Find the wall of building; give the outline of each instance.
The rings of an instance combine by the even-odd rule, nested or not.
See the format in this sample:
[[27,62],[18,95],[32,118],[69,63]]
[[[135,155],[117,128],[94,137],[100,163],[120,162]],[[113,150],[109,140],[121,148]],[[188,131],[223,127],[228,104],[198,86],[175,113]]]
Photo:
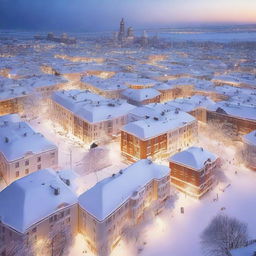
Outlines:
[[31,173],[41,169],[52,168],[53,168],[57,167],[58,163],[58,149],[56,148],[51,150],[37,154],[33,154],[32,152],[23,157],[23,158],[15,160],[16,161],[8,162],[7,159],[6,160],[0,152],[0,173],[3,177],[6,183],[9,184],[14,181]]

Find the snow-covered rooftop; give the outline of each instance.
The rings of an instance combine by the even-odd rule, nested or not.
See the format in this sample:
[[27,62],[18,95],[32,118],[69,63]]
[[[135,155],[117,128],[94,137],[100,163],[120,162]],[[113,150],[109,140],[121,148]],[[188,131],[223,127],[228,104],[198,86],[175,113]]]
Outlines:
[[128,114],[130,110],[136,107],[128,103],[124,100],[120,99],[106,99],[100,95],[94,94],[86,90],[70,90],[68,91],[61,91],[53,93],[52,99],[78,116],[83,119],[91,123],[95,123],[107,120],[112,119]]
[[243,139],[245,142],[254,146],[256,146],[256,130],[253,131],[243,136]]
[[93,86],[102,90],[106,91],[110,91],[123,90],[128,88],[124,83],[123,81],[120,81],[114,78],[104,79],[94,76],[86,76],[81,79],[82,82],[88,83]]
[[156,164],[147,159],[143,159],[131,165],[125,169],[114,175],[99,182],[93,187],[81,195],[78,200],[81,207],[92,215],[100,221],[104,220],[107,217],[120,206],[132,196],[134,192],[138,191],[141,188],[154,179],[160,179],[168,175],[169,175],[169,168],[166,166]]
[[137,102],[141,102],[148,99],[152,99],[160,95],[161,93],[155,89],[151,88],[139,89],[132,89],[131,88],[124,90],[122,93],[122,95],[126,98]]
[[194,96],[186,98],[178,98],[174,100],[166,102],[165,104],[171,107],[180,109],[181,110],[187,112],[191,111],[199,107],[203,107],[207,108],[211,106],[214,106],[215,102],[208,97],[200,95],[194,95]]
[[56,146],[45,138],[42,134],[36,132],[25,122],[21,121],[18,115],[14,114],[2,116],[0,118],[0,152],[5,156],[6,160],[10,162],[21,158],[28,154],[37,154],[54,149],[56,149]]
[[[0,218],[3,223],[18,231],[18,232],[25,233],[31,226],[62,208],[77,203],[77,197],[71,190],[60,178],[56,172],[50,169],[45,169],[33,173],[12,183],[1,192],[0,193]],[[54,189],[59,189],[59,194],[56,195]]]
[[235,103],[226,101],[221,101],[223,102],[218,102],[211,106],[208,106],[207,108],[212,111],[216,111],[221,110],[225,112],[228,115],[241,118],[252,120],[256,120],[256,107],[252,106],[244,105],[239,103]]
[[183,165],[187,166],[195,170],[200,171],[208,161],[212,162],[216,160],[217,158],[217,156],[210,152],[202,148],[198,147],[191,147],[181,152],[177,153],[169,158],[169,161],[172,162]]
[[170,131],[184,126],[197,120],[194,117],[187,113],[180,111],[168,111],[170,112],[165,112],[161,115],[156,117],[151,117],[133,122],[131,122],[126,125],[122,128],[122,130],[137,137],[141,139],[148,139]]

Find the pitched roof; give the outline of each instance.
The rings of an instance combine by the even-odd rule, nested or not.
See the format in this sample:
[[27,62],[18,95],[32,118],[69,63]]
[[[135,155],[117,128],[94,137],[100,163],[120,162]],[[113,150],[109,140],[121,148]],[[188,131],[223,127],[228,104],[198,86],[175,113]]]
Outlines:
[[108,216],[127,200],[127,199],[131,197],[134,192],[145,185],[149,182],[154,179],[159,179],[165,176],[169,175],[169,169],[167,166],[159,165],[152,163],[149,159],[145,159],[137,162],[133,164],[124,170],[120,173],[113,176],[105,179],[99,182],[93,187],[84,193],[79,197],[79,203],[81,207],[92,215],[100,221],[104,220]]

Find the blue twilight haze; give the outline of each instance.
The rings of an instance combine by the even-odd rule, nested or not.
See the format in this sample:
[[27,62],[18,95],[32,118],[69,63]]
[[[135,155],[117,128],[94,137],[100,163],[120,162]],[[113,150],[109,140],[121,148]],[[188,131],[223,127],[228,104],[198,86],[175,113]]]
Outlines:
[[256,0],[0,0],[0,29],[34,29],[47,30],[94,31],[111,30],[115,29],[121,17],[125,17],[129,24],[135,27],[165,27],[182,24],[235,23],[256,23]]

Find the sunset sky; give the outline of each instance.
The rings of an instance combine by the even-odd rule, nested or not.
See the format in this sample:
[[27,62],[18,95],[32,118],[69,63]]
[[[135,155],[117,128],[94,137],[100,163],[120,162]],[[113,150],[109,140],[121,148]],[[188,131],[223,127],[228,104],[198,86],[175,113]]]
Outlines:
[[78,31],[96,31],[116,29],[117,24],[122,16],[133,26],[139,28],[148,27],[164,27],[182,25],[187,25],[215,23],[256,23],[256,0],[0,0],[0,28],[37,29],[43,29],[62,30],[62,29]]

